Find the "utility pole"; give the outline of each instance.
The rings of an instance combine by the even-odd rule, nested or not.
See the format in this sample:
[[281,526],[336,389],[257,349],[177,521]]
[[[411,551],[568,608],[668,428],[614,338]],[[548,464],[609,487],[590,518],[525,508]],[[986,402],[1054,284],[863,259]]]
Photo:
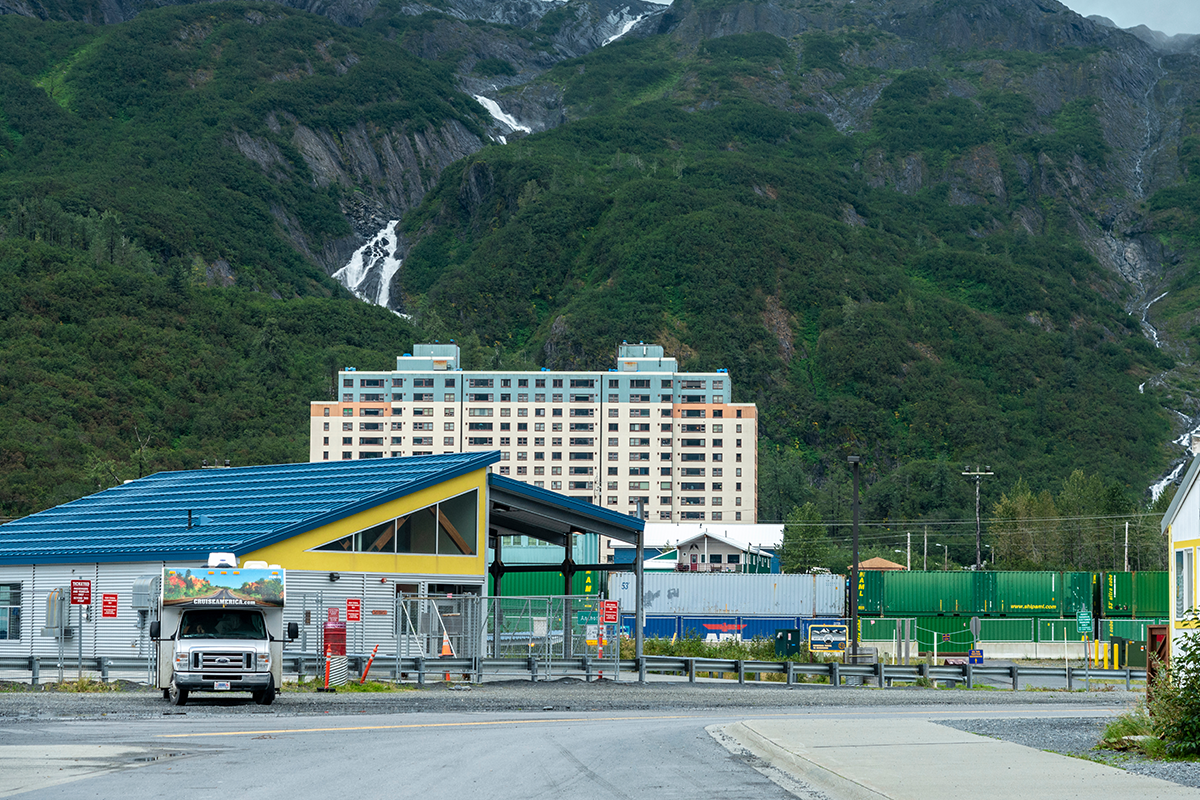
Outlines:
[[976,526],[976,558],[975,567],[977,570],[982,568],[981,545],[981,520],[980,497],[980,487],[982,477],[994,475],[990,466],[981,469],[978,465],[974,471],[963,471],[962,475],[968,477],[974,477],[976,485],[975,498]]
[[907,533],[907,558],[906,569],[911,572],[911,529]]
[[1124,571],[1129,573],[1129,521],[1126,519],[1125,524],[1124,558]]
[[857,456],[848,456],[848,462],[852,465],[853,481],[852,532],[852,553],[850,602],[851,612],[851,663],[857,664],[858,646],[858,626],[859,558],[859,471],[861,458]]
[[928,525],[926,524],[924,528],[924,541],[923,564],[923,571],[927,571],[928,542]]

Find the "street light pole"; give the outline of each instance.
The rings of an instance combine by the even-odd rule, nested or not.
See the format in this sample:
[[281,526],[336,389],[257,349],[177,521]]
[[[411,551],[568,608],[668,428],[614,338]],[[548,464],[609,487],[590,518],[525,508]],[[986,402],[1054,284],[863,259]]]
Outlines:
[[967,477],[974,477],[976,485],[975,490],[976,534],[976,556],[975,569],[981,569],[982,565],[981,550],[982,546],[981,541],[980,485],[982,477],[994,475],[990,466],[982,469],[977,466],[974,472],[966,471],[960,474]]
[[849,456],[847,462],[851,464],[853,477],[852,533],[851,597],[851,663],[857,663],[858,647],[858,626],[859,558],[859,470],[861,458],[857,456]]

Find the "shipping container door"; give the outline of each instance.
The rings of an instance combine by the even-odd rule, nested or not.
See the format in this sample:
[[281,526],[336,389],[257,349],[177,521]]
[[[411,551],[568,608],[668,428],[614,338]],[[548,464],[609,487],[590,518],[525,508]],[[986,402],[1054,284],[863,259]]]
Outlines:
[[998,597],[998,577],[995,571],[977,571],[971,574],[973,579],[974,603],[973,614],[988,615],[1000,613]]
[[1171,600],[1169,577],[1167,571],[1140,571],[1132,574],[1133,592],[1134,599],[1132,615],[1142,619],[1168,617]]
[[1105,617],[1131,617],[1134,613],[1134,574],[1127,572],[1105,572],[1103,576],[1103,612]]

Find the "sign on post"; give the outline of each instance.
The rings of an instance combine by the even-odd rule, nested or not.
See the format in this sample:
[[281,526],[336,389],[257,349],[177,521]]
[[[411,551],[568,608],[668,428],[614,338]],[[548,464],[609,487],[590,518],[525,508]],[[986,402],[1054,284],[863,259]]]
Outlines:
[[118,594],[102,594],[102,617],[107,618],[116,618],[118,615]]
[[597,611],[594,610],[577,611],[577,621],[580,626],[589,626],[599,624],[599,615]]
[[603,600],[601,603],[601,615],[603,624],[619,624],[619,603],[615,600]]
[[847,650],[848,630],[848,625],[810,625],[808,629],[809,639],[809,650],[816,652],[843,651]]
[[346,599],[346,622],[357,622],[361,621],[361,599]]
[[73,579],[71,582],[71,605],[91,605],[91,581],[84,579]]
[[982,649],[972,649],[968,651],[969,659],[969,664],[974,665],[983,665],[983,653]]
[[1093,620],[1090,611],[1085,608],[1080,608],[1076,616],[1077,630],[1077,634],[1084,634],[1089,636],[1092,634]]

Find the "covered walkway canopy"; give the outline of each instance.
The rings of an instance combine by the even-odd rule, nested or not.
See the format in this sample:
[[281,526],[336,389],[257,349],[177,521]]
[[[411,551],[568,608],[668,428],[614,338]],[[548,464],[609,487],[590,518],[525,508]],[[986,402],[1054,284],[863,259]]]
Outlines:
[[[571,594],[572,578],[577,571],[627,571],[629,564],[580,564],[573,560],[572,536],[592,532],[639,548],[637,563],[642,561],[641,544],[645,522],[639,518],[614,512],[587,501],[569,497],[492,473],[489,477],[489,543],[495,555],[488,569],[494,580],[494,592],[499,596],[504,573],[556,571],[564,575],[564,594]],[[560,564],[508,565],[503,562],[502,537],[508,535],[524,535],[564,548],[564,561]]]

